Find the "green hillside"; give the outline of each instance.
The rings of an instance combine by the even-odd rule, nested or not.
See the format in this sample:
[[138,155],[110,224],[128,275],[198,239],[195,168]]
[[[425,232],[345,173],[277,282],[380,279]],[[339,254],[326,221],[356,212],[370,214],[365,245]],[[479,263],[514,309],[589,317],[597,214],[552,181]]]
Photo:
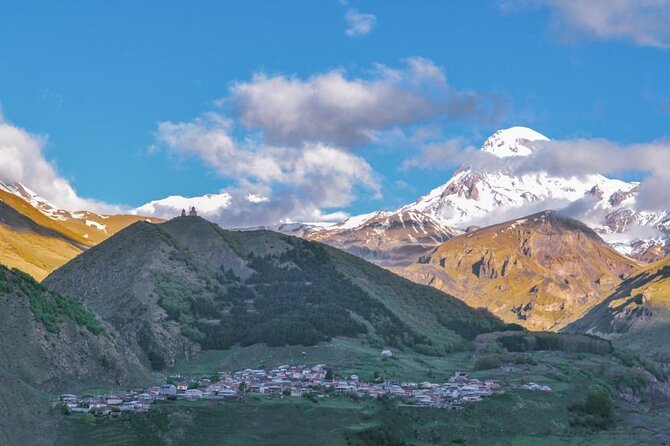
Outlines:
[[[507,392],[455,410],[405,407],[400,400],[359,398],[336,394],[325,398],[275,397],[249,395],[242,400],[157,402],[147,416],[131,416],[115,419],[78,416],[63,417],[57,436],[58,444],[153,445],[209,444],[282,446],[295,444],[380,446],[385,445],[549,445],[667,445],[670,420],[667,399],[658,398],[658,390],[666,384],[655,382],[653,377],[607,353],[566,352],[559,349],[496,354],[506,367],[478,370],[478,362],[484,352],[502,347],[500,334],[483,334],[475,342],[475,350],[439,357],[416,354],[399,354],[392,360],[383,361],[374,349],[341,339],[311,347],[269,347],[258,344],[248,347],[237,347],[225,352],[202,352],[196,365],[192,362],[173,370],[187,377],[209,376],[213,370],[237,370],[264,364],[269,367],[290,362],[290,357],[302,363],[325,362],[333,366],[336,378],[355,372],[365,379],[372,379],[373,372],[381,378],[445,381],[457,371],[464,371],[481,380],[494,379],[502,383]],[[605,396],[602,408],[596,405],[596,416],[583,410],[589,395],[595,393]],[[528,381],[550,386],[552,392],[524,391],[520,386]],[[550,333],[548,339],[564,340],[567,350],[573,350],[570,340],[584,337]],[[605,341],[592,340],[597,344],[609,344]],[[346,353],[358,349],[355,355]]]
[[226,231],[198,217],[181,217],[162,224],[136,223],[78,257],[49,276],[44,283],[57,290],[78,297],[114,326],[156,370],[172,366],[178,358],[192,357],[200,349],[226,349],[237,344],[244,346],[262,343],[272,346],[291,345],[312,345],[337,337],[360,338],[370,345],[380,348],[386,346],[432,354],[441,354],[465,348],[467,340],[481,333],[502,328],[502,323],[487,312],[471,309],[457,299],[431,288],[415,284],[351,255],[321,244],[268,231]]
[[99,384],[118,384],[141,381],[145,377],[140,364],[131,352],[126,349],[113,328],[104,323],[78,300],[49,290],[24,273],[0,266],[0,444],[40,444],[49,440],[54,419],[49,403],[50,396],[55,393],[75,390],[92,382]]

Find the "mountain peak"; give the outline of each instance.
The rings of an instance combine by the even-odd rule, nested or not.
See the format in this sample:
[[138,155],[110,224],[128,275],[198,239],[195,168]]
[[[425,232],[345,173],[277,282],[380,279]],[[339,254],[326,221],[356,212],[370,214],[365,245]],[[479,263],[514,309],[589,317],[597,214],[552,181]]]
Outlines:
[[529,128],[520,126],[516,126],[510,128],[498,130],[486,140],[482,147],[483,151],[490,153],[501,158],[513,156],[526,156],[532,153],[532,146],[530,143],[537,141],[548,141],[549,138]]

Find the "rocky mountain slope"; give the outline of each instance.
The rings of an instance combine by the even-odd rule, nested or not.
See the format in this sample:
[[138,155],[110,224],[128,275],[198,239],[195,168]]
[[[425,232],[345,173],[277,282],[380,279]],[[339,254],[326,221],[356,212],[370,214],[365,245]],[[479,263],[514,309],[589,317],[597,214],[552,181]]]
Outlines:
[[532,330],[557,330],[571,322],[589,308],[599,302],[603,293],[617,285],[637,268],[637,264],[609,247],[594,231],[578,221],[562,217],[556,213],[547,211],[524,218],[476,230],[453,238],[442,244],[419,263],[399,270],[400,274],[419,283],[430,285],[460,298],[473,307],[485,307],[505,321],[519,323]]
[[88,383],[117,385],[140,380],[146,376],[143,367],[110,325],[106,324],[77,300],[49,290],[24,273],[0,266],[0,390],[0,444],[38,444],[50,442],[53,414],[48,402],[49,396],[59,392],[81,388]]
[[[101,215],[87,211],[73,212],[59,209],[21,183],[8,183],[0,181],[0,263],[21,269],[39,280],[83,251],[107,238],[121,229],[135,222],[146,218],[136,215]],[[152,219],[155,223],[161,220]]]
[[566,331],[585,332],[612,339],[615,343],[629,349],[647,354],[655,354],[666,363],[670,363],[670,347],[666,341],[670,332],[670,259],[667,258],[643,268],[615,288],[604,300],[584,314],[581,318],[566,327]]
[[21,269],[37,279],[41,280],[51,271],[62,265],[80,253],[86,246],[69,238],[64,234],[48,226],[43,226],[37,223],[7,204],[5,198],[0,191],[0,234],[0,263]]
[[[460,232],[454,229],[439,223],[425,214],[411,210],[399,212],[377,212],[354,219],[351,219],[344,223],[327,228],[302,228],[301,236],[308,239],[325,243],[343,250],[385,267],[405,266],[413,263],[420,257],[437,246]],[[287,231],[287,226],[277,228],[281,231]]]
[[312,345],[336,336],[359,337],[378,347],[391,346],[436,354],[460,348],[464,341],[477,333],[502,327],[501,322],[485,311],[475,311],[456,299],[431,288],[417,285],[353,256],[328,246],[268,231],[226,231],[200,217],[179,217],[162,224],[136,223],[76,258],[50,275],[44,282],[57,290],[78,297],[114,326],[141,356],[149,358],[155,368],[170,366],[180,357],[189,357],[200,349],[225,349],[235,344]]

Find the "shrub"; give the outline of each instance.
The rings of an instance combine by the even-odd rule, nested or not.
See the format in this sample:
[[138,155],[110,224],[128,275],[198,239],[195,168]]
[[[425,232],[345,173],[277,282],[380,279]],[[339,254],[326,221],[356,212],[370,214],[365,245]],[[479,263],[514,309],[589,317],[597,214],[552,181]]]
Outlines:
[[568,409],[576,415],[570,420],[570,424],[574,426],[579,426],[597,430],[606,430],[614,424],[615,418],[615,410],[613,401],[610,393],[603,389],[597,388],[593,388],[587,392],[586,399],[582,402],[571,405]]
[[524,335],[511,335],[509,336],[503,336],[498,338],[497,342],[504,348],[511,352],[524,352],[528,350],[528,342]]
[[648,385],[648,380],[643,371],[638,369],[629,369],[616,377],[616,386],[620,389],[630,389],[637,395],[641,395]]
[[475,370],[488,370],[498,368],[500,368],[502,363],[499,355],[495,354],[483,356],[477,359],[474,366]]

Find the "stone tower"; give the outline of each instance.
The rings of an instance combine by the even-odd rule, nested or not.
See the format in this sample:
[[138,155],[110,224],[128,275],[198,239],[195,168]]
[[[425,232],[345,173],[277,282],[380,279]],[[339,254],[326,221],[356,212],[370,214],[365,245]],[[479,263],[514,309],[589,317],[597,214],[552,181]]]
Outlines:
[[181,214],[182,217],[185,217],[186,215],[186,210],[184,209],[182,209]]

